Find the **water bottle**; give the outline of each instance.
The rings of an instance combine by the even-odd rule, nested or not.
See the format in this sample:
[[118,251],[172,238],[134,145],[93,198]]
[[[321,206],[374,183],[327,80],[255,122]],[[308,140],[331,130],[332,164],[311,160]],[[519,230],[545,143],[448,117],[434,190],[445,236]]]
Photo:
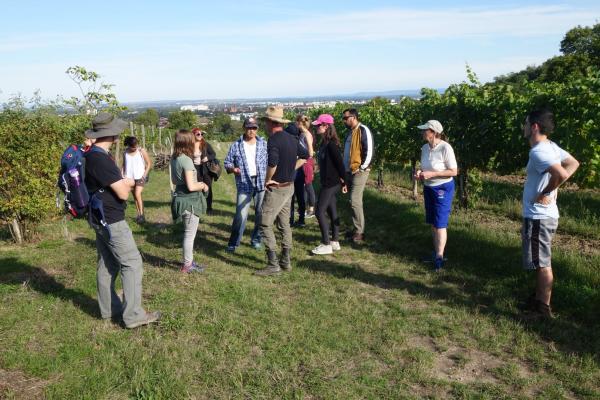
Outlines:
[[77,169],[73,168],[68,170],[68,171],[72,185],[72,191],[76,191],[77,193],[77,204],[81,209],[81,207],[85,207],[85,201],[83,197],[82,192],[80,188],[81,183],[80,179],[80,175]]

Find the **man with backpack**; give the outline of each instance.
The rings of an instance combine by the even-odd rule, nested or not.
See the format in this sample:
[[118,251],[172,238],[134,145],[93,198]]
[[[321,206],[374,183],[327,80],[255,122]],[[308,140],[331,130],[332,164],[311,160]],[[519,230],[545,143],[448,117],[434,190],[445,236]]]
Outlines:
[[[121,319],[127,328],[134,328],[158,321],[160,317],[160,312],[146,312],[142,307],[142,285],[143,263],[131,231],[125,219],[125,209],[128,196],[135,183],[133,179],[123,177],[114,160],[109,153],[111,146],[117,141],[127,125],[125,121],[119,119],[108,113],[100,113],[93,120],[93,128],[84,132],[87,138],[96,139],[95,143],[85,154],[85,183],[90,195],[90,224],[96,232],[96,246],[98,254],[97,277],[98,301],[102,319]],[[115,280],[121,271],[123,291],[123,299],[119,298],[115,290]]]

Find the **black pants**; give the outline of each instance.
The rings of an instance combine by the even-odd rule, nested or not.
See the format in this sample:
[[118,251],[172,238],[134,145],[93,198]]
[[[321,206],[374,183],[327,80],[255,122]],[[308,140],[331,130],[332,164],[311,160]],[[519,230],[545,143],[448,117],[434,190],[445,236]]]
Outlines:
[[[320,191],[316,208],[316,216],[319,223],[322,238],[321,241],[324,244],[330,244],[329,234],[330,228],[330,222],[331,220],[332,240],[335,241],[339,241],[339,228],[340,222],[338,217],[336,204],[337,200],[337,194],[341,187],[340,183],[332,187],[322,187]],[[327,218],[329,215],[329,221]]]
[[209,179],[207,184],[209,187],[208,195],[206,201],[207,199],[207,211],[212,211],[213,194],[212,185],[213,182],[212,179]]
[[303,169],[299,168],[296,172],[294,183],[294,194],[291,201],[290,223],[294,222],[294,204],[297,199],[298,205],[298,223],[305,223],[305,217],[306,205],[304,191],[305,190],[304,186],[305,177]]

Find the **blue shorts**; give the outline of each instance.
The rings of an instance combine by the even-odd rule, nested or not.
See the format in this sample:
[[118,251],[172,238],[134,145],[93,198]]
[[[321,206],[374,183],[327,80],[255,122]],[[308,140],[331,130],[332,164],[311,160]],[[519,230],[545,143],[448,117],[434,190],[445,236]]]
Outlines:
[[424,195],[426,215],[426,223],[430,224],[436,228],[445,228],[447,227],[453,199],[455,186],[453,179],[452,181],[439,185],[431,187],[429,186],[424,186]]

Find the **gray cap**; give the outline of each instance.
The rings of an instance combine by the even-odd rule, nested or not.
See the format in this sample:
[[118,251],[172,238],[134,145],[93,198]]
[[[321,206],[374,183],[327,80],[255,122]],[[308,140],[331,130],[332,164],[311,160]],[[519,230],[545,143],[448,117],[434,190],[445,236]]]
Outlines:
[[258,128],[258,125],[255,118],[253,117],[249,117],[245,118],[243,125],[244,128]]
[[417,126],[418,129],[425,130],[429,129],[439,134],[443,133],[443,127],[441,123],[439,121],[435,120],[429,120],[424,124]]
[[102,112],[95,117],[92,122],[92,129],[86,131],[85,135],[87,138],[96,139],[104,137],[120,135],[124,131],[127,126],[127,122],[120,119],[109,113]]

